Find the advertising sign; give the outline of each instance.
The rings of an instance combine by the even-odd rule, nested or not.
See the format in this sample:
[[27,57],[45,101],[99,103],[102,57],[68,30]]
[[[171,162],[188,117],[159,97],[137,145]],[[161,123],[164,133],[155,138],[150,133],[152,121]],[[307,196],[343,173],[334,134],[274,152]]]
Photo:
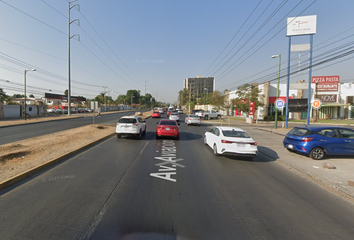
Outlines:
[[322,102],[337,102],[337,95],[335,94],[327,94],[323,95],[316,95],[316,99],[317,98]]
[[322,103],[319,99],[314,99],[312,102],[312,108],[317,109],[319,109],[321,107]]
[[287,36],[293,36],[304,35],[315,34],[316,32],[317,19],[317,15],[312,15],[308,16],[302,16],[287,18]]
[[275,103],[275,105],[278,109],[282,109],[283,108],[285,104],[283,100],[281,99],[277,99]]
[[249,102],[249,115],[254,115],[255,107],[255,102]]
[[331,84],[323,83],[319,83],[317,84],[316,85],[316,91],[318,92],[333,91],[338,91],[338,83]]
[[308,110],[308,99],[289,99],[289,105],[288,103],[289,111],[290,112],[307,112]]
[[313,76],[311,79],[311,83],[325,84],[329,84],[340,83],[340,77],[338,76]]

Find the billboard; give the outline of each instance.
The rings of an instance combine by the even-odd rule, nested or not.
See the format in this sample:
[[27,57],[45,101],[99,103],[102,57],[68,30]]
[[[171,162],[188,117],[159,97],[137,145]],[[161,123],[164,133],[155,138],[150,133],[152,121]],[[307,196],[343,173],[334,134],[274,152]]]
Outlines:
[[325,94],[321,95],[316,95],[315,98],[317,98],[322,102],[337,102],[337,95],[335,94]]
[[317,84],[316,85],[316,92],[320,92],[333,91],[338,91],[338,83],[330,84],[332,83],[319,83]]
[[309,16],[303,16],[293,17],[287,18],[287,36],[292,36],[305,35],[314,34],[316,33],[317,19],[317,15],[311,15]]
[[289,106],[289,112],[307,112],[308,110],[308,99],[289,99],[288,108]]
[[313,76],[311,79],[311,83],[327,83],[325,84],[332,83],[340,83],[340,77],[338,76]]

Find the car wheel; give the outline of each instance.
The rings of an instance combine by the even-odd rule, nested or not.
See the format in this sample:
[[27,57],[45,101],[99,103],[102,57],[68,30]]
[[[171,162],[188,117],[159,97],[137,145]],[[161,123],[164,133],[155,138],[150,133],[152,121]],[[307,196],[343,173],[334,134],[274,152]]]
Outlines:
[[216,144],[214,144],[213,149],[214,156],[215,154],[216,156],[219,155],[217,151],[217,147]]
[[315,147],[315,148],[311,150],[310,155],[311,158],[315,160],[320,160],[324,158],[326,154],[324,149],[319,147]]
[[156,133],[156,139],[159,139],[159,137]]
[[138,136],[136,137],[139,139],[143,138],[142,137],[142,132],[140,131]]
[[207,145],[207,140],[205,135],[204,138],[204,144]]
[[181,138],[178,136],[177,135],[176,140],[179,140]]
[[218,114],[217,119],[221,119],[221,115],[219,115]]
[[117,135],[117,138],[121,138],[121,135]]
[[209,117],[207,116],[209,115],[205,116],[205,120],[208,120]]
[[146,132],[146,126],[143,133],[145,136]]

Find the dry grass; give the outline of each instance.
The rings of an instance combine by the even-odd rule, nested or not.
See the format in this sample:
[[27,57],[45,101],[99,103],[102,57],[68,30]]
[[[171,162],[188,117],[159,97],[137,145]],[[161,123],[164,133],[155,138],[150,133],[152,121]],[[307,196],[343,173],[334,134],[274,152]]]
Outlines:
[[[108,126],[95,124],[86,126],[37,137],[24,140],[8,144],[0,145],[0,182],[1,182],[47,162],[54,160],[62,155],[70,152],[110,135],[115,132],[115,126]],[[145,118],[151,116],[151,112],[145,112],[142,117]]]

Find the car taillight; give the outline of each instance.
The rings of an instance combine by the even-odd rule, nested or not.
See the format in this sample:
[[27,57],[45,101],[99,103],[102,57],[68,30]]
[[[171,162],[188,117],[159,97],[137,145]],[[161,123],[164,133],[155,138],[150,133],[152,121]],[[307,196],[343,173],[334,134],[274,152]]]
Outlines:
[[164,129],[164,128],[159,126],[158,129]]
[[179,128],[177,127],[172,128],[175,130],[179,130]]
[[232,141],[222,140],[220,141],[223,143],[228,143],[226,144],[234,143]]
[[252,142],[254,143],[248,143],[251,145],[257,145],[257,142]]
[[119,122],[117,122],[117,125],[119,125]]
[[188,120],[192,120],[190,117]]
[[303,137],[301,141],[304,142],[308,142],[314,139],[312,138],[314,137],[304,137],[304,139]]
[[201,113],[201,116],[203,116],[203,113]]
[[197,120],[200,121],[200,119]]
[[137,124],[139,123],[134,123],[135,126],[139,125]]

